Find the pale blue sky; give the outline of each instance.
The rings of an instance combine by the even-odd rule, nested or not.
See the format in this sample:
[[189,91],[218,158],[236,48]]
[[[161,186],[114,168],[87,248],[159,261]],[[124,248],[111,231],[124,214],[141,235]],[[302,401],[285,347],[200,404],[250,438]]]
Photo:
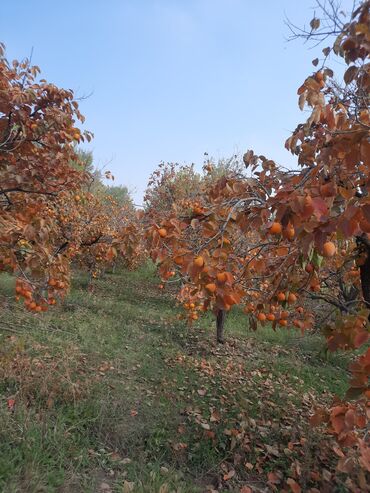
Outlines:
[[[313,0],[135,0],[1,0],[0,33],[10,58],[22,58],[29,55],[33,46],[33,62],[41,67],[43,77],[58,85],[73,89],[77,96],[92,95],[81,103],[81,109],[86,117],[86,128],[94,132],[95,138],[90,146],[98,166],[106,164],[116,177],[116,182],[127,185],[133,191],[136,202],[140,202],[149,175],[160,161],[194,162],[201,166],[204,152],[216,158],[225,157],[251,148],[284,164],[292,165],[293,159],[284,148],[284,141],[303,117],[297,107],[296,89],[312,69],[311,60],[321,53],[321,47],[310,49],[300,41],[286,43],[288,29],[284,24],[285,14],[300,26],[313,18]],[[345,0],[342,5],[349,6],[350,0]]]

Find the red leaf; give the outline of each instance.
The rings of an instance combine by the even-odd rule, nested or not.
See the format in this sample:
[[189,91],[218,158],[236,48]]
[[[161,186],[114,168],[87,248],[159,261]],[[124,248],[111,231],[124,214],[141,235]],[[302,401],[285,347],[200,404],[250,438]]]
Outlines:
[[328,207],[326,202],[320,197],[316,197],[312,199],[312,204],[314,208],[314,213],[318,218],[319,219],[323,216],[327,214],[328,210]]
[[344,429],[344,415],[339,415],[331,418],[331,422],[335,432],[338,434]]
[[345,424],[348,429],[353,429],[355,422],[355,414],[353,409],[350,409],[346,412],[345,417]]
[[364,216],[369,223],[370,221],[370,204],[366,204],[362,206],[362,211]]
[[269,472],[267,478],[268,476],[268,481],[273,484],[277,484],[280,483],[280,477],[274,472]]
[[8,409],[12,411],[14,409],[15,405],[15,399],[11,399],[11,398],[7,400],[7,403]]

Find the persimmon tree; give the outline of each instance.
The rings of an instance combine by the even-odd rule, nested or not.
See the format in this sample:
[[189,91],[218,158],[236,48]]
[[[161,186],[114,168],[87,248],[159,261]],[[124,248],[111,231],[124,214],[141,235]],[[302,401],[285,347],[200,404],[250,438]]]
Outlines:
[[[78,193],[72,196],[63,197],[56,205],[56,217],[60,230],[62,249],[66,250],[73,262],[88,270],[92,279],[108,268],[120,264],[127,268],[134,268],[145,258],[145,250],[143,246],[140,218],[140,212],[136,210],[127,187],[116,185],[106,185],[103,180],[114,181],[114,177],[110,171],[102,171],[94,167],[92,152],[81,151],[79,148],[78,155],[89,174],[89,180]],[[80,163],[75,163],[78,168]]]
[[[297,156],[298,168],[291,170],[280,167],[273,161],[249,151],[243,157],[249,174],[229,173],[212,182],[206,177],[212,172],[212,164],[207,164],[198,188],[192,190],[188,197],[175,199],[157,216],[150,210],[147,230],[152,258],[159,263],[159,272],[165,282],[180,282],[178,295],[192,320],[197,320],[199,311],[214,310],[217,322],[217,339],[223,341],[223,318],[233,305],[242,304],[253,328],[259,323],[272,322],[272,328],[294,326],[303,331],[314,327],[315,309],[309,299],[324,301],[336,310],[323,328],[330,350],[365,348],[369,336],[370,230],[369,173],[370,151],[369,133],[370,125],[368,100],[370,80],[369,47],[369,2],[364,2],[353,13],[350,21],[342,26],[332,48],[323,49],[323,65],[306,79],[298,91],[300,109],[309,108],[309,116],[306,122],[298,126],[286,143],[287,149]],[[353,455],[346,455],[340,466],[343,470],[359,466],[370,471],[369,451],[364,432],[367,416],[366,400],[369,396],[370,349],[368,349],[351,366],[352,377],[347,398],[359,398],[356,404],[338,403],[326,416],[332,433],[336,434],[341,445],[353,447]],[[341,57],[347,65],[342,85],[335,79],[333,71],[325,65],[330,54]],[[173,188],[174,179],[158,169],[158,189]],[[311,29],[318,29],[321,23],[315,18]]]
[[[84,121],[72,91],[61,89],[38,77],[39,68],[31,66],[29,61],[11,63],[6,59],[3,44],[0,48],[0,269],[16,276],[16,296],[23,299],[27,308],[37,312],[44,311],[66,292],[70,283],[70,273],[72,262],[78,262],[88,268],[94,276],[117,257],[123,258],[126,265],[135,265],[142,252],[141,248],[139,223],[130,200],[115,200],[104,185],[97,179],[98,175],[92,167],[91,156],[79,150],[77,146],[93,136],[88,132],[81,132],[76,123]],[[122,190],[115,190],[119,195],[123,197]]]
[[[307,169],[308,181],[317,186],[328,207],[328,212],[324,227],[314,230],[316,243],[319,233],[334,233],[341,244],[341,253],[344,257],[341,265],[355,261],[355,267],[348,275],[360,278],[357,283],[361,290],[364,312],[359,314],[353,310],[351,315],[339,317],[337,321],[326,328],[330,349],[358,348],[368,340],[369,322],[370,245],[369,240],[370,225],[369,202],[370,123],[369,112],[370,66],[369,60],[370,12],[370,2],[364,1],[355,9],[349,22],[341,24],[333,14],[328,17],[332,22],[332,31],[341,26],[332,48],[323,48],[323,66],[314,76],[308,78],[298,91],[301,108],[307,103],[313,111],[303,128],[298,127],[285,146],[298,156],[299,164]],[[369,399],[370,351],[369,347],[350,367],[351,374],[350,387],[347,398],[359,397],[361,402],[354,404],[339,402],[326,416],[331,432],[337,435],[339,443],[345,446],[353,446],[352,454],[343,456],[339,464],[340,471],[348,472],[354,468],[358,460],[361,467],[370,472],[370,453],[368,436],[358,431],[365,429],[370,414],[365,402]],[[347,67],[343,76],[343,83],[339,83],[331,70],[325,67],[326,59],[332,52],[343,59]],[[320,19],[316,18],[311,21],[311,27],[320,39],[328,29],[320,30]],[[317,58],[313,62],[316,67],[319,62]],[[347,277],[346,283],[351,285],[351,280]],[[327,22],[328,13],[324,11]]]
[[52,269],[58,282],[58,287],[62,292],[68,284],[68,262],[58,251],[58,236],[53,216],[50,212],[54,202],[61,193],[71,193],[80,188],[88,178],[84,170],[72,167],[71,163],[77,160],[75,145],[91,138],[90,132],[81,132],[76,125],[84,121],[72,91],[59,88],[38,78],[39,68],[31,65],[28,60],[21,62],[15,61],[11,63],[6,59],[3,44],[0,48],[0,269],[14,274],[17,278],[16,294],[25,298],[29,307],[38,311],[46,309],[48,297],[48,272]]

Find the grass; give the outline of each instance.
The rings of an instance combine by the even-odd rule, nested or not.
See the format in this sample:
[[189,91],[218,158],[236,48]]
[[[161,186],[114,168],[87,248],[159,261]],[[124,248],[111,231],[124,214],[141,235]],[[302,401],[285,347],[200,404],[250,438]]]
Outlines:
[[[280,486],[292,473],[292,464],[299,461],[302,471],[298,481],[303,487],[314,486],[309,472],[323,466],[331,472],[335,463],[319,433],[308,428],[306,419],[317,402],[329,402],[333,393],[343,395],[346,386],[348,355],[324,355],[322,338],[318,335],[301,336],[292,330],[273,331],[267,326],[255,332],[249,332],[244,315],[236,310],[228,317],[226,332],[228,342],[222,347],[214,343],[213,320],[208,315],[191,329],[178,319],[178,311],[172,298],[159,290],[153,266],[147,265],[137,271],[109,274],[97,281],[93,294],[87,292],[87,277],[81,273],[76,276],[71,293],[61,306],[41,316],[27,313],[12,298],[13,280],[5,275],[0,277],[0,300],[3,317],[0,326],[0,490],[10,492],[84,492],[193,493],[207,491],[240,491],[241,486],[248,485],[253,492],[268,488],[267,475],[271,470],[280,475]],[[347,491],[341,478],[336,476],[336,491]]]

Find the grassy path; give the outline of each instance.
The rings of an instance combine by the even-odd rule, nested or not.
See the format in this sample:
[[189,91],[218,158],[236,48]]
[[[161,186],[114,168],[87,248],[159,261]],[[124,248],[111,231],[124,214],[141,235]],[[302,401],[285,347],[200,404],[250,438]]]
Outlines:
[[94,294],[87,294],[85,276],[78,276],[71,294],[61,307],[41,317],[26,313],[11,300],[11,279],[0,277],[0,298],[2,318],[0,326],[0,490],[8,492],[115,492],[186,493],[210,491],[290,491],[289,480],[297,482],[305,492],[316,486],[321,491],[348,491],[340,474],[334,484],[332,475],[335,458],[329,443],[307,426],[307,418],[317,401],[329,400],[332,392],[344,393],[347,359],[337,354],[328,360],[318,354],[323,343],[318,336],[302,337],[291,331],[274,332],[267,328],[252,334],[248,331],[245,318],[240,313],[231,314],[227,322],[228,343],[223,346],[215,346],[211,318],[206,318],[190,330],[178,318],[174,301],[159,291],[152,267],[146,267],[136,272],[112,274],[98,281]]

